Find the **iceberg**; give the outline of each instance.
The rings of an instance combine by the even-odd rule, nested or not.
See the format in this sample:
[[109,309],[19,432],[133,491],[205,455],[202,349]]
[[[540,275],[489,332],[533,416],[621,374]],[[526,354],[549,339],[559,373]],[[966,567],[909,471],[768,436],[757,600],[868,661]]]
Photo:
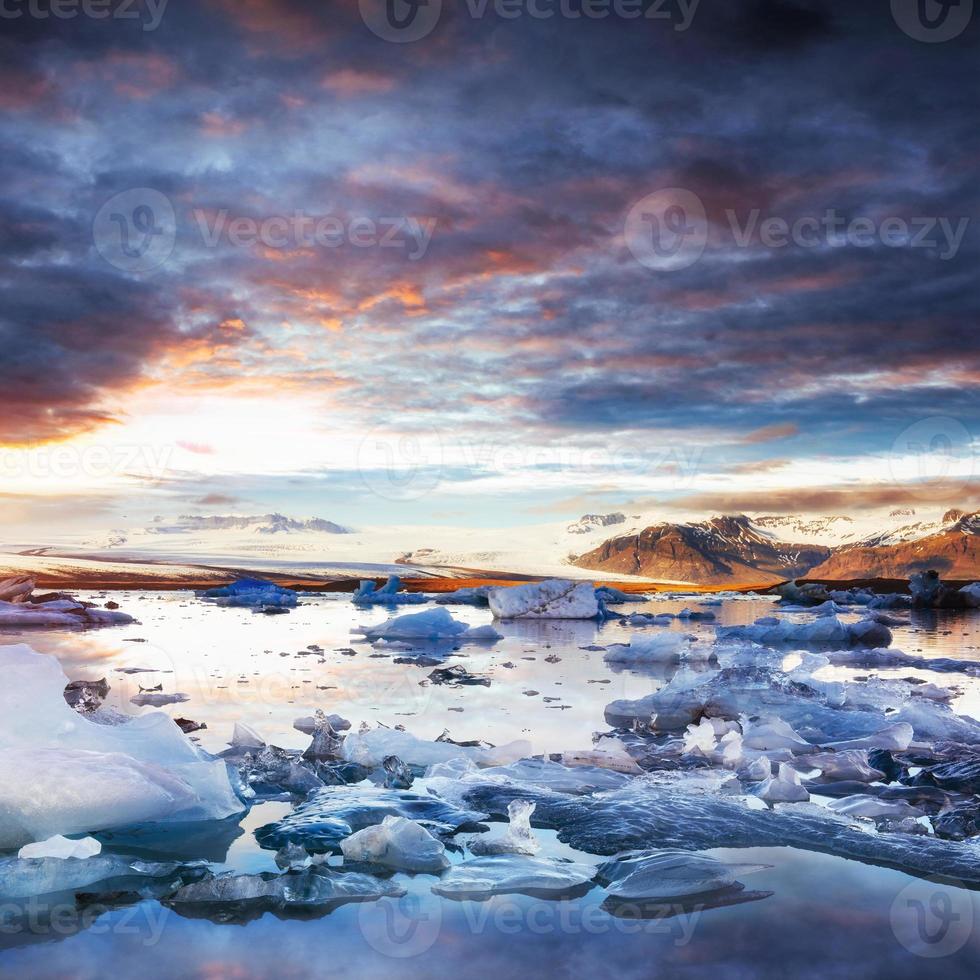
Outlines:
[[706,662],[715,655],[709,646],[694,643],[694,637],[686,634],[671,632],[646,636],[635,634],[631,637],[629,644],[618,644],[611,646],[603,657],[607,662],[620,664],[675,663],[685,660]]
[[289,844],[297,844],[314,853],[341,852],[342,842],[356,832],[380,824],[387,816],[404,817],[438,833],[451,834],[465,827],[475,828],[487,816],[483,813],[463,809],[434,795],[360,785],[344,787],[326,787],[317,791],[280,821],[265,826],[256,831],[256,837],[262,847],[277,850]]
[[364,606],[379,604],[384,605],[398,605],[421,604],[428,601],[428,597],[421,593],[400,593],[403,584],[398,576],[391,576],[384,585],[379,588],[373,580],[363,580],[354,594],[352,600],[355,605]]
[[545,898],[560,898],[582,894],[593,886],[594,869],[586,865],[549,859],[507,854],[475,858],[454,866],[431,890],[436,894],[457,900],[472,899],[479,900],[502,894],[522,894]]
[[181,884],[181,878],[194,876],[201,873],[200,868],[172,863],[156,863],[109,855],[94,855],[85,858],[69,857],[0,858],[0,898],[12,900],[79,890],[94,890],[94,886],[102,882],[113,882],[113,890],[118,890],[125,882],[132,881],[131,890],[142,889],[153,880],[177,878],[177,884]]
[[879,647],[888,647],[892,640],[892,635],[886,626],[871,619],[845,625],[836,615],[824,615],[806,623],[795,623],[788,620],[766,617],[758,620],[751,626],[720,627],[717,632],[719,639],[752,642],[771,647],[797,646],[801,648],[834,650],[857,645]]
[[381,823],[364,829],[341,841],[341,848],[346,862],[364,862],[411,873],[437,874],[451,866],[443,844],[424,827],[415,821],[401,816],[386,816]]
[[249,917],[268,911],[281,915],[292,913],[302,915],[312,910],[326,910],[351,902],[373,901],[385,897],[400,897],[406,893],[402,887],[367,874],[336,872],[320,866],[298,871],[289,871],[281,874],[265,873],[256,875],[228,874],[210,877],[181,887],[163,904],[183,915],[210,918],[218,922],[246,921]]
[[663,902],[723,891],[739,891],[742,887],[735,874],[762,871],[766,865],[728,864],[709,856],[689,851],[665,850],[641,850],[622,853],[613,860],[600,865],[597,871],[597,880],[606,885],[608,893],[615,899],[645,902]]
[[596,597],[595,588],[589,583],[564,580],[548,580],[541,582],[509,587],[500,587],[491,589],[488,596],[490,608],[495,618],[504,620],[524,618],[529,619],[597,619],[600,614],[600,603]]
[[649,601],[646,595],[627,593],[609,586],[601,586],[595,589],[596,599],[607,605],[613,605]]
[[473,628],[462,622],[455,620],[445,607],[392,618],[380,625],[360,627],[356,632],[362,633],[369,642],[385,641],[436,642],[443,640],[451,640],[461,642],[495,642],[503,637],[490,625]]
[[468,758],[477,765],[487,766],[505,764],[532,754],[532,746],[528,741],[520,740],[501,746],[492,747],[462,745],[449,741],[430,741],[417,738],[410,733],[395,729],[380,728],[347,735],[342,746],[343,757],[348,761],[370,768],[382,765],[386,757],[396,756],[408,764],[423,767],[431,766],[458,758]]
[[33,602],[26,598],[14,602],[0,601],[0,627],[29,628],[76,629],[130,624],[135,622],[133,617],[115,610],[99,609],[71,598],[64,598],[43,602]]
[[226,586],[212,588],[201,593],[201,598],[222,607],[240,607],[258,609],[268,607],[291,608],[297,605],[298,597],[295,591],[279,586],[271,581],[255,578],[242,578]]
[[980,608],[980,582],[975,582],[960,589],[960,594],[964,596],[965,604],[970,608]]
[[198,749],[165,714],[152,712],[117,725],[100,725],[70,708],[63,697],[67,680],[57,661],[24,645],[0,648],[0,665],[5,681],[0,694],[0,804],[0,849],[11,849],[59,835],[73,835],[149,822],[221,819],[245,810],[231,785],[225,764]]
[[491,586],[481,586],[472,588],[463,588],[447,593],[437,594],[433,599],[438,604],[455,605],[468,605],[485,608],[489,606],[489,593]]

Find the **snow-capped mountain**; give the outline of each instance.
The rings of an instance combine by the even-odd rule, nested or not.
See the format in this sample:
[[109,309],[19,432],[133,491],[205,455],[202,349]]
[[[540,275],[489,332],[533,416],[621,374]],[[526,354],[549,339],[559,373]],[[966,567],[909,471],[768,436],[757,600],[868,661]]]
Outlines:
[[661,580],[685,581],[708,585],[738,583],[765,584],[798,576],[830,556],[830,548],[822,545],[786,543],[778,540],[744,515],[713,518],[704,522],[684,524],[661,523],[646,528],[639,533],[615,537],[575,560],[577,566],[598,571],[636,575]]
[[161,519],[155,522],[147,530],[153,533],[182,533],[196,531],[221,530],[235,530],[266,534],[271,534],[309,531],[332,534],[350,534],[352,530],[330,521],[319,518],[312,518],[305,520],[296,520],[279,513],[272,513],[259,516],[216,516],[182,515],[173,523],[164,523]]
[[609,539],[600,546],[574,559],[576,566],[597,571],[637,575],[657,580],[682,580],[704,585],[761,584],[802,576],[843,580],[877,577],[904,578],[916,571],[934,567],[948,578],[974,579],[980,576],[980,558],[977,547],[980,515],[953,510],[936,520],[913,520],[915,512],[891,512],[883,527],[869,532],[868,518],[790,516],[718,517],[702,522],[657,524]]

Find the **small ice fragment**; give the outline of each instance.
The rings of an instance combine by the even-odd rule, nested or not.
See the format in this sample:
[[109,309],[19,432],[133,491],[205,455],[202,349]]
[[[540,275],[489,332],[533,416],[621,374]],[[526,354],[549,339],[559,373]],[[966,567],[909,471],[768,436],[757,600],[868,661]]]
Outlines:
[[61,835],[55,835],[46,840],[24,845],[18,852],[18,859],[47,858],[66,859],[70,858],[83,859],[101,854],[102,844],[90,836],[77,840],[73,840]]
[[481,899],[500,894],[529,893],[536,896],[557,898],[587,888],[591,883],[595,871],[589,866],[521,855],[491,855],[466,861],[453,867],[431,890],[437,894],[456,899]]
[[760,784],[753,794],[766,802],[804,802],[809,800],[809,793],[802,784],[799,773],[786,763],[780,763],[775,778],[771,775]]
[[540,844],[534,836],[530,823],[530,819],[536,807],[534,802],[522,800],[514,800],[508,805],[509,827],[503,834],[490,834],[475,839],[470,845],[470,851],[476,855],[511,854],[534,855],[540,848]]

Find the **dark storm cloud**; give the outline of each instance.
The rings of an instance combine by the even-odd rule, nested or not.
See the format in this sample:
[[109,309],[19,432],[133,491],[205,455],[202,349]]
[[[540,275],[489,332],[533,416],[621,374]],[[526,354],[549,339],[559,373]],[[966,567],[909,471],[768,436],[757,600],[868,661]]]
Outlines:
[[[946,45],[919,44],[897,28],[885,4],[757,0],[739,4],[702,1],[688,30],[655,21],[533,19],[471,18],[463,3],[448,2],[432,36],[412,44],[385,44],[361,23],[356,3],[212,0],[192,5],[171,1],[157,30],[88,21],[13,21],[0,42],[8,115],[0,127],[0,271],[7,296],[0,314],[0,384],[7,409],[0,440],[59,436],[116,415],[117,401],[176,353],[223,349],[224,359],[195,368],[216,377],[251,371],[302,386],[329,373],[367,424],[386,420],[395,404],[408,422],[432,420],[471,428],[503,424],[552,433],[715,427],[735,432],[784,431],[791,451],[817,452],[820,444],[866,452],[913,419],[945,413],[977,426],[977,227],[969,223],[956,245],[937,234],[935,246],[738,243],[736,233],[753,219],[807,220],[833,209],[846,221],[945,217],[953,228],[978,213],[976,27]],[[417,261],[398,249],[240,246],[203,242],[199,215],[265,220],[298,210],[318,218],[431,218],[436,231]],[[109,196],[136,186],[168,195],[179,221],[174,256],[153,276],[137,277],[109,267],[92,248],[92,217]],[[683,187],[701,198],[710,227],[705,255],[689,269],[666,273],[641,267],[622,240],[625,217],[635,202],[661,187]]]

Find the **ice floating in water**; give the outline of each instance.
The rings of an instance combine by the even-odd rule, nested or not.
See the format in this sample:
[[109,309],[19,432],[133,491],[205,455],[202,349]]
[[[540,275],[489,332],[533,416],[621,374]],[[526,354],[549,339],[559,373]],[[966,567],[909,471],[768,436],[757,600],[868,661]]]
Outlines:
[[70,839],[60,835],[55,835],[47,840],[25,845],[18,852],[18,857],[22,859],[49,858],[66,859],[70,858],[83,859],[101,854],[102,844],[90,836],[77,840]]
[[297,605],[298,597],[296,592],[263,579],[253,578],[243,578],[226,586],[214,588],[204,591],[200,596],[207,601],[213,601],[217,606],[251,608],[274,607],[290,608]]
[[672,632],[652,635],[633,634],[628,645],[618,644],[611,646],[603,658],[608,662],[623,664],[668,663],[676,663],[684,660],[694,662],[706,662],[716,656],[709,646],[692,642],[695,638],[686,634]]
[[530,583],[518,586],[493,588],[489,593],[489,605],[494,616],[499,619],[594,619],[599,616],[600,606],[594,587],[588,583],[565,580],[549,580],[539,583]]
[[532,801],[514,800],[508,806],[509,825],[505,833],[499,834],[489,834],[475,839],[470,845],[470,851],[476,855],[519,854],[530,855],[536,854],[540,848],[540,844],[534,836],[529,822],[536,805]]
[[32,602],[25,597],[13,602],[0,601],[0,627],[71,629],[131,624],[136,621],[131,616],[115,610],[99,609],[71,598],[61,598],[43,602]]
[[595,589],[596,598],[607,605],[611,605],[649,601],[646,595],[626,593],[610,586],[601,586]]
[[793,753],[814,751],[814,747],[798,735],[785,721],[777,717],[761,718],[752,722],[743,714],[740,720],[742,731],[742,740],[745,747],[765,752],[786,749]]
[[253,751],[263,749],[266,744],[265,740],[251,727],[241,722],[236,722],[234,725],[231,746],[236,749]]
[[378,824],[387,816],[405,817],[439,833],[453,833],[462,828],[478,824],[487,816],[482,813],[461,808],[447,801],[428,794],[389,790],[360,785],[347,787],[327,787],[319,790],[280,821],[265,826],[256,831],[256,838],[263,847],[277,850],[290,843],[301,845],[311,852],[340,851],[342,842],[353,833]]
[[873,620],[864,620],[851,624],[844,624],[836,615],[826,615],[807,623],[795,623],[789,620],[766,617],[758,620],[751,626],[722,627],[717,630],[719,639],[728,641],[733,640],[753,642],[768,646],[796,646],[814,649],[838,649],[858,645],[878,647],[888,647],[893,637],[887,627]]
[[380,824],[363,829],[342,841],[341,847],[345,860],[353,862],[366,862],[406,872],[437,874],[450,866],[443,844],[424,827],[413,820],[397,816],[386,816]]
[[67,681],[57,661],[25,646],[0,647],[0,670],[5,680],[0,692],[0,797],[0,849],[16,848],[60,834],[71,835],[153,821],[221,819],[244,810],[230,783],[225,764],[195,747],[166,714],[152,712],[115,726],[97,724],[70,708],[63,695]]
[[557,898],[581,893],[591,886],[594,870],[586,865],[520,855],[491,855],[466,861],[453,867],[431,890],[437,894],[459,900],[488,898],[494,895],[519,893],[540,897]]
[[[159,863],[136,860],[109,855],[95,855],[84,858],[68,857],[14,858],[0,858],[0,899],[21,899],[70,891],[91,890],[97,883],[112,881],[117,889],[125,879],[133,879],[132,890],[142,888],[152,879],[168,879],[184,872],[184,867],[175,863]],[[201,872],[197,869],[188,868],[188,877]]]
[[405,605],[425,603],[429,599],[426,595],[419,593],[400,593],[402,582],[398,576],[391,576],[384,585],[378,588],[373,580],[362,580],[352,598],[353,604],[364,606],[377,604],[388,605]]
[[490,625],[473,628],[462,622],[455,620],[444,607],[392,618],[380,625],[360,627],[357,632],[362,633],[369,642],[376,642],[382,640],[388,642],[400,641],[433,642],[448,640],[467,642],[493,642],[503,637]]
[[573,750],[562,752],[562,762],[569,767],[584,766],[609,769],[623,773],[634,774],[642,771],[634,759],[629,755],[623,742],[613,737],[607,737],[599,740],[594,748],[589,750]]
[[160,692],[143,692],[130,698],[130,703],[139,706],[146,706],[159,707],[167,705],[186,702],[190,700],[188,695],[181,693],[176,693],[168,694]]
[[616,899],[624,900],[658,902],[692,897],[725,890],[742,890],[735,874],[746,874],[762,870],[766,865],[738,864],[727,864],[709,856],[687,851],[661,850],[641,850],[620,854],[613,860],[600,865],[597,871],[597,880],[607,885],[607,892]]
[[[309,716],[305,716],[295,719],[293,723],[293,728],[304,734],[312,736],[316,730],[317,724],[317,718],[320,713],[320,709],[318,709],[315,715]],[[339,732],[348,730],[352,727],[350,721],[337,714],[329,714],[325,716],[330,726],[335,732]]]
[[410,765],[429,766],[461,757],[468,758],[478,765],[487,766],[505,764],[532,754],[532,747],[529,742],[521,740],[497,747],[463,746],[447,741],[430,741],[419,739],[407,732],[383,728],[365,732],[350,734],[345,738],[342,751],[345,759],[369,768],[381,765],[386,757],[395,755]]
[[980,608],[980,582],[975,582],[959,590],[964,597],[966,605],[971,608]]
[[385,897],[401,897],[406,891],[396,884],[366,874],[334,872],[320,866],[297,872],[251,875],[228,874],[209,878],[181,887],[165,904],[181,914],[213,918],[217,921],[235,921],[252,913],[271,911],[281,914],[341,905],[350,902],[372,901]]
[[434,599],[437,604],[448,605],[468,605],[485,608],[489,606],[489,594],[491,586],[481,586],[472,588],[463,588],[447,593],[437,594]]
[[525,758],[505,766],[498,766],[477,770],[481,777],[488,777],[573,795],[584,795],[618,788],[629,782],[629,776],[609,769],[586,766],[569,767],[555,762]]

